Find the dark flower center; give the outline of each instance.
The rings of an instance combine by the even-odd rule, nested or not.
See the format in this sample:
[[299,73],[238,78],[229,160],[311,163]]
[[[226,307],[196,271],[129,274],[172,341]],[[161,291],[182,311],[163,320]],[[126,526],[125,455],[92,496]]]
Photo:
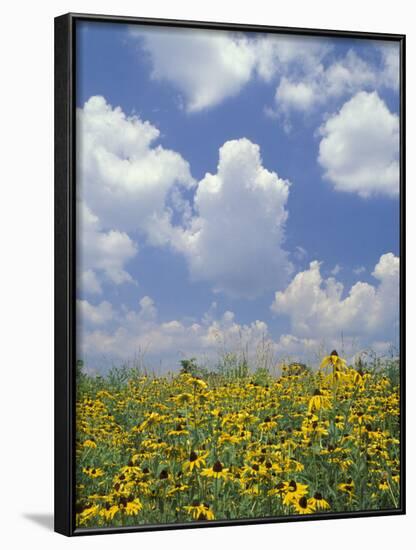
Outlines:
[[223,471],[223,467],[220,461],[218,459],[213,466],[213,471],[218,473]]
[[195,462],[197,460],[198,456],[196,453],[197,452],[191,451],[189,458],[190,463],[191,462]]
[[307,498],[304,496],[302,496],[299,500],[299,505],[304,509],[308,508],[307,507]]

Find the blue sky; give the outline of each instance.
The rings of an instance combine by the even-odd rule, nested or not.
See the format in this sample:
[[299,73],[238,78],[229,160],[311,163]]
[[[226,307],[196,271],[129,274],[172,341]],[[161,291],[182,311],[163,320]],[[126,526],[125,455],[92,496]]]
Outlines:
[[[95,369],[122,362],[146,350],[146,363],[172,369],[183,356],[195,355],[213,363],[223,343],[232,350],[248,344],[254,356],[260,341],[268,341],[275,357],[314,361],[324,347],[340,346],[341,339],[349,356],[370,347],[382,355],[398,339],[399,185],[398,176],[399,46],[365,40],[293,38],[282,35],[263,35],[159,29],[86,22],[77,24],[78,181],[79,235],[87,244],[78,250],[79,264],[78,296],[79,354]],[[218,168],[220,150],[224,163]]]

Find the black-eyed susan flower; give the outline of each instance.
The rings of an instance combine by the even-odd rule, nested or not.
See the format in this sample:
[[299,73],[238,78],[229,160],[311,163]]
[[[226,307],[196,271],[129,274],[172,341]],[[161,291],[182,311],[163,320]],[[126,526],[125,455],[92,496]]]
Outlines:
[[167,468],[163,468],[160,472],[158,478],[160,480],[165,480],[169,479],[169,470]]
[[241,474],[243,478],[256,478],[267,475],[268,470],[265,465],[259,462],[252,462],[254,463],[244,465],[241,470]]
[[287,490],[287,485],[284,481],[279,481],[273,488],[268,491],[268,495],[271,496],[278,496],[282,498],[285,494]]
[[220,435],[218,439],[218,443],[221,445],[228,444],[237,444],[243,439],[238,436],[240,435],[224,433]]
[[191,515],[193,519],[201,521],[202,520],[211,520],[215,519],[214,513],[210,507],[206,504],[198,501],[194,501],[191,505],[184,506],[184,510],[185,510]]
[[199,378],[192,378],[190,381],[194,387],[196,387],[199,389],[206,389],[208,386],[208,384],[203,380]]
[[277,422],[273,420],[270,416],[267,416],[259,425],[259,429],[263,431],[269,431],[277,427]]
[[297,501],[302,497],[306,495],[308,491],[308,485],[304,484],[291,480],[290,482],[286,482],[285,491],[285,495],[283,500],[283,504],[288,505],[293,503]]
[[398,472],[394,472],[393,470],[392,475],[392,481],[395,483],[399,484],[400,480],[400,474]]
[[312,499],[308,499],[306,496],[302,496],[299,498],[293,499],[291,502],[296,512],[301,515],[310,514],[315,513],[316,509],[312,501]]
[[229,470],[228,468],[224,468],[222,464],[218,459],[211,468],[205,468],[201,471],[201,475],[203,476],[212,478],[217,479],[226,479]]
[[181,405],[185,405],[191,403],[194,399],[193,395],[192,394],[188,392],[185,392],[178,395],[174,398],[177,403]]
[[186,435],[189,433],[185,426],[181,424],[177,424],[175,428],[169,431],[168,430],[168,435],[171,436],[177,436]]
[[82,446],[86,448],[96,448],[97,446],[97,445],[94,440],[88,439],[83,442]]
[[258,484],[252,483],[242,483],[241,486],[240,494],[249,496],[254,497],[252,496],[256,497],[260,494],[260,490]]
[[347,493],[350,497],[354,494],[355,483],[354,482],[350,477],[347,481],[342,483],[338,484],[338,489],[343,492]]
[[308,413],[312,413],[321,409],[327,409],[331,407],[331,399],[329,393],[324,391],[317,388],[314,392],[312,397],[310,398],[308,406]]
[[346,362],[344,359],[340,358],[336,350],[333,350],[330,354],[323,359],[320,365],[320,369],[324,369],[328,366],[332,366],[334,372],[343,370],[346,366]]
[[82,469],[83,473],[92,478],[95,478],[100,477],[104,475],[104,471],[100,468],[90,467],[83,467]]
[[189,489],[189,485],[181,483],[177,482],[179,483],[175,483],[175,485],[168,490],[166,494],[167,497],[171,497],[177,494],[178,493],[185,492]]
[[309,500],[312,506],[313,506],[318,510],[329,510],[330,508],[330,504],[325,500],[320,492],[315,492],[313,496]]
[[131,500],[128,500],[125,506],[124,510],[127,515],[131,516],[136,515],[142,510],[143,506],[139,498],[135,498]]
[[206,459],[209,453],[207,452],[195,451],[191,451],[187,460],[183,464],[183,470],[191,472],[195,469],[199,469],[206,464]]
[[379,482],[378,487],[381,491],[385,491],[389,490],[389,484],[387,479],[383,479]]
[[80,526],[85,524],[92,519],[97,515],[99,511],[99,507],[96,503],[92,505],[85,508],[79,513],[77,515],[77,522]]
[[105,520],[110,521],[112,520],[119,511],[119,509],[118,505],[114,504],[106,503],[106,505],[100,510],[99,515],[103,517],[104,517]]

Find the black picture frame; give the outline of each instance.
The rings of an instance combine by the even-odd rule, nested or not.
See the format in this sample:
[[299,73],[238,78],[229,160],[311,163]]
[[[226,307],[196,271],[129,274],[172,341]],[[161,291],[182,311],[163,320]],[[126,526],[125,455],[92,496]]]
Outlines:
[[[55,355],[55,461],[54,528],[56,532],[69,536],[160,530],[300,521],[395,515],[405,514],[405,487],[406,483],[405,454],[405,310],[406,306],[405,205],[405,147],[406,73],[405,69],[406,35],[320,29],[294,28],[260,25],[194,21],[69,13],[55,18]],[[233,31],[326,37],[361,38],[372,40],[394,41],[400,43],[400,346],[401,390],[400,447],[401,459],[400,503],[398,509],[316,514],[309,516],[297,516],[273,517],[170,524],[142,525],[135,527],[94,528],[76,529],[75,524],[74,502],[75,494],[75,364],[76,360],[75,299],[76,246],[75,199],[75,100],[76,80],[75,31],[77,23],[84,21],[147,25],[151,26]]]

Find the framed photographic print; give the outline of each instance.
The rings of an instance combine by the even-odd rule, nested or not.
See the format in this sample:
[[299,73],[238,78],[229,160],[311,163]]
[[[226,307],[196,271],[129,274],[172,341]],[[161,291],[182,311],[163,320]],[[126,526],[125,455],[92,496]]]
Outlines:
[[55,531],[71,535],[396,514],[404,514],[404,359],[405,39],[404,35],[72,14],[55,18],[55,258]]

